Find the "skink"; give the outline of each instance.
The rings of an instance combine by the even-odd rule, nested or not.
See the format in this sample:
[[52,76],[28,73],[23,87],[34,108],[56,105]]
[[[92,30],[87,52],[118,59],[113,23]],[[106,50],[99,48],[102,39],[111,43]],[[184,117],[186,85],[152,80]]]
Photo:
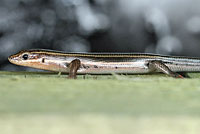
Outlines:
[[69,78],[76,78],[77,73],[80,74],[108,74],[115,73],[136,74],[140,74],[156,72],[162,72],[172,77],[179,78],[185,78],[180,74],[176,72],[200,72],[200,58],[185,57],[177,56],[167,56],[151,54],[133,53],[134,54],[112,53],[66,53],[57,51],[49,50],[38,49],[36,50],[23,50],[16,54],[10,56],[8,59],[11,63],[18,65],[30,67],[40,69],[59,72],[65,72],[69,73]]

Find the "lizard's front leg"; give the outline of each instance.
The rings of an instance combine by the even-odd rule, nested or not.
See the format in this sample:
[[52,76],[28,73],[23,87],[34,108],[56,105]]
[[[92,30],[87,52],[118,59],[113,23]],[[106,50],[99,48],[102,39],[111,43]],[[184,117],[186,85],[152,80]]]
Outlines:
[[80,68],[81,62],[79,59],[74,59],[74,60],[70,62],[68,66],[69,70],[69,73],[68,78],[72,79],[76,79],[77,77],[76,76],[77,74],[77,70]]

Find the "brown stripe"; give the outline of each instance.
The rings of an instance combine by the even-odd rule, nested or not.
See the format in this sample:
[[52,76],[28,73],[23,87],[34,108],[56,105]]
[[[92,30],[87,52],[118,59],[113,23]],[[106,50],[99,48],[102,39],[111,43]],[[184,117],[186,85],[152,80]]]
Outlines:
[[191,57],[177,56],[160,55],[154,54],[132,53],[66,53],[59,51],[47,50],[41,49],[42,50],[38,49],[39,50],[27,50],[27,51],[25,50],[20,52],[27,52],[39,54],[49,55],[60,56],[77,57],[82,57],[99,58],[169,58],[184,59],[199,60],[200,58]]

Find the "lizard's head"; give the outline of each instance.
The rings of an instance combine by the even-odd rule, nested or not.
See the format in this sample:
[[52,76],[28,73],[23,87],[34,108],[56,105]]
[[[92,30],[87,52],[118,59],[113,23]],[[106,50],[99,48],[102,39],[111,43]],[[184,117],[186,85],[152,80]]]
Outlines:
[[68,58],[68,59],[63,55],[65,54],[59,54],[59,52],[55,52],[55,51],[41,49],[39,50],[35,49],[37,50],[24,50],[17,53],[8,57],[8,60],[12,63],[18,65],[30,67],[40,69],[54,71],[66,71],[67,67],[67,63],[71,62],[72,59]]
[[8,57],[8,60],[12,63],[18,65],[25,66],[29,66],[33,67],[33,64],[40,63],[41,63],[41,56],[39,54],[35,53],[33,52],[35,51],[29,50],[24,50],[22,51],[21,51],[15,54]]

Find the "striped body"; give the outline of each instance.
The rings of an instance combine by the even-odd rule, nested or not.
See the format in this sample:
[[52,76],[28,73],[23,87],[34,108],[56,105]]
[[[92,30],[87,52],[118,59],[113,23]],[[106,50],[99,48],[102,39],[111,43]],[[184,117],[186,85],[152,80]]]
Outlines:
[[[53,71],[60,72],[69,72],[68,66],[73,59],[78,59],[81,61],[81,65],[79,69],[78,68],[78,73],[83,74],[89,73],[90,74],[100,74],[121,73],[129,73],[133,74],[148,73],[154,71],[149,68],[149,61],[161,61],[171,70],[175,72],[200,72],[200,58],[179,57],[177,56],[166,56],[150,54],[138,54],[140,53],[131,54],[105,53],[66,53],[54,51],[46,50],[28,50],[26,51],[22,51],[16,54],[11,56],[8,58],[10,62],[19,65],[31,67],[40,69]],[[29,59],[24,61],[22,58],[24,54],[29,54]]]

